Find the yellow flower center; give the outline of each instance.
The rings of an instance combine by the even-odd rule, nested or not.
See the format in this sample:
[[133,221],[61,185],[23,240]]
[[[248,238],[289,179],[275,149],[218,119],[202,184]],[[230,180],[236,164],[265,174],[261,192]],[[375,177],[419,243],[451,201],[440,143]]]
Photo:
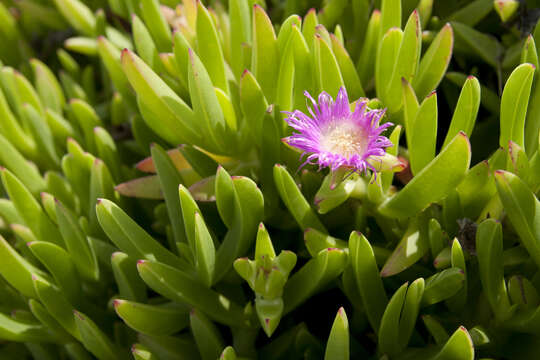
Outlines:
[[351,124],[330,124],[324,133],[321,145],[326,151],[343,156],[347,159],[349,159],[356,154],[361,154],[365,152],[367,145],[367,137],[362,129]]

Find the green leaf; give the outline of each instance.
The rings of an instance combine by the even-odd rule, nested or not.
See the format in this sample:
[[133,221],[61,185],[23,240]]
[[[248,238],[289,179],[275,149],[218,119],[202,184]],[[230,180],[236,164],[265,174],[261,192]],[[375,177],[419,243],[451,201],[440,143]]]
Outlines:
[[99,328],[90,318],[78,311],[74,311],[73,314],[74,319],[81,336],[81,341],[87,350],[88,350],[98,358],[104,360],[114,360],[126,358],[125,354],[112,343],[108,336],[104,333]]
[[405,283],[397,290],[388,303],[382,317],[380,327],[378,333],[378,344],[381,352],[389,356],[396,356],[402,349],[399,342],[400,328],[399,324],[401,312],[406,298],[408,283]]
[[387,84],[387,88],[384,99],[391,113],[396,113],[402,106],[402,89],[401,82],[403,78],[410,82],[416,74],[420,59],[421,49],[421,29],[418,11],[415,10],[410,16],[404,29],[403,36],[397,55],[397,59],[394,65],[389,84]]
[[35,81],[35,86],[41,100],[45,106],[57,112],[61,112],[65,104],[65,97],[60,84],[50,69],[42,62],[36,59],[32,59],[30,62],[34,73]]
[[315,229],[309,228],[304,231],[304,241],[307,249],[311,256],[314,257],[322,250],[329,248],[336,248],[343,249],[347,248],[347,243],[343,240],[336,238],[321,232]]
[[524,146],[525,126],[525,121],[531,88],[535,70],[534,66],[530,64],[522,64],[513,71],[506,83],[502,95],[500,117],[500,139],[499,143],[501,147],[507,148],[510,139],[522,147]]
[[[243,255],[247,252],[254,240],[254,236],[258,226],[263,220],[264,200],[262,193],[255,183],[251,179],[241,176],[237,176],[231,178],[233,186],[230,191],[229,195],[217,188],[220,183],[219,179],[230,178],[223,168],[219,168],[216,180],[216,198],[220,215],[229,229],[218,250],[216,256],[216,264],[214,282],[218,281],[230,268],[235,259]],[[227,208],[231,209],[230,213],[224,217],[225,212],[221,210]],[[230,201],[228,206],[219,205],[220,202],[226,203]],[[230,222],[224,221],[228,216],[232,221]],[[220,200],[222,194],[226,195]],[[232,202],[228,199],[234,199]]]
[[517,304],[521,309],[533,309],[537,308],[540,303],[540,298],[537,291],[532,283],[527,279],[520,275],[514,275],[509,279],[508,284],[508,292],[511,300],[513,304]]
[[467,136],[471,136],[474,127],[480,104],[481,91],[479,81],[473,76],[468,76],[463,86],[451,121],[450,126],[444,141],[443,148],[462,130]]
[[349,360],[350,356],[349,333],[349,326],[347,316],[342,306],[336,316],[330,333],[325,352],[325,360]]
[[138,266],[139,273],[145,282],[155,291],[172,300],[187,304],[202,311],[210,318],[218,322],[229,326],[242,327],[247,326],[248,320],[241,307],[230,300],[223,295],[207,288],[187,275],[183,272],[162,263],[143,260],[145,261],[139,261]]
[[386,34],[389,29],[394,28],[401,28],[401,13],[402,15],[401,6],[401,0],[381,0],[381,30],[380,35],[381,37]]
[[425,208],[431,203],[436,202],[442,199],[461,182],[469,167],[471,153],[469,141],[465,134],[459,133],[448,146],[444,149],[397,194],[387,200],[379,207],[379,211],[383,214],[387,216],[402,218],[409,217]]
[[322,184],[314,198],[314,202],[320,214],[325,214],[337,207],[347,200],[357,186],[361,186],[364,184],[356,184],[363,181],[352,176],[351,178],[341,181],[336,186],[333,173],[329,173],[324,179]]
[[96,211],[99,222],[110,239],[118,248],[136,259],[158,260],[181,269],[187,269],[189,265],[173,254],[154,239],[122,210],[117,205],[110,201],[105,199],[101,199],[96,206]]
[[442,79],[445,73],[451,58],[453,49],[454,37],[452,26],[447,23],[440,31],[431,44],[420,61],[417,74],[412,81],[412,85],[419,99],[423,99],[427,95],[436,88]]
[[185,159],[202,178],[206,178],[215,175],[219,165],[214,159],[210,157],[206,154],[195,147],[187,145],[181,145],[178,149]]
[[266,97],[270,102],[274,101],[276,94],[276,81],[278,73],[279,59],[279,51],[276,36],[271,22],[268,16],[261,6],[254,4],[252,21],[253,27],[253,47],[251,65],[251,69],[253,74],[260,84]]
[[438,110],[437,107],[437,95],[434,91],[423,101],[418,110],[413,125],[412,130],[411,143],[408,143],[411,170],[415,176],[434,159],[436,149],[437,127]]
[[406,348],[414,331],[424,291],[425,283],[423,278],[419,278],[409,285],[399,320],[399,338],[400,346],[404,349]]
[[343,77],[344,82],[345,86],[348,90],[349,95],[351,99],[357,99],[365,96],[365,93],[361,83],[359,75],[351,58],[349,54],[342,43],[338,39],[335,35],[331,35],[332,47],[333,52],[336,59],[339,65],[340,71]]
[[175,303],[167,303],[159,305],[149,305],[121,299],[114,300],[114,307],[117,314],[128,326],[137,331],[149,335],[162,336],[171,335],[186,328],[189,323],[189,309],[182,305]]
[[339,249],[324,249],[315,257],[309,261],[298,271],[292,275],[286,284],[283,293],[284,309],[283,313],[284,315],[293,310],[322,288],[332,281],[343,272],[347,264],[348,257],[346,251]]
[[312,228],[327,233],[326,229],[319,219],[302,194],[300,190],[287,170],[282,166],[277,163],[274,167],[274,180],[281,198],[292,215],[302,230],[306,230],[308,228]]
[[451,248],[451,266],[454,268],[458,268],[463,271],[464,277],[463,288],[452,298],[447,301],[447,305],[454,311],[457,312],[462,311],[467,302],[467,271],[466,266],[465,259],[461,245],[457,238],[454,238]]
[[197,271],[197,275],[208,288],[212,285],[214,273],[216,257],[216,254],[213,240],[205,223],[200,213],[195,212],[194,216],[195,230],[194,244],[195,266]]
[[110,261],[114,278],[116,283],[118,286],[119,293],[121,298],[127,301],[138,301],[143,302],[147,300],[146,287],[139,275],[137,269],[137,260],[128,256],[127,254],[120,252],[114,252],[110,257]]
[[55,341],[47,331],[47,330],[43,325],[14,319],[0,312],[0,338],[1,338],[7,341],[26,342],[36,342]]
[[105,37],[102,36],[98,38],[98,50],[100,57],[104,64],[116,90],[120,92],[122,96],[130,106],[133,110],[136,106],[133,95],[133,91],[126,76],[122,70],[122,67],[120,62],[121,56],[121,51],[117,48]]
[[170,27],[160,10],[160,3],[156,0],[142,0],[139,5],[141,9],[142,16],[155,42],[159,52],[166,52],[171,50],[172,42],[172,37]]
[[422,315],[422,319],[427,329],[437,344],[444,344],[450,337],[443,326],[433,317],[430,315]]
[[141,344],[134,344],[131,349],[132,354],[135,360],[158,360],[157,356],[152,353],[150,349],[145,346]]
[[420,215],[421,219],[411,221],[407,230],[398,244],[386,262],[381,271],[381,277],[387,277],[397,274],[411,266],[423,257],[429,248],[426,230],[424,224],[420,223],[425,221],[421,218],[425,217]]
[[158,360],[157,356],[148,348],[145,346],[141,344],[134,344],[131,348],[131,355],[132,353],[134,359],[137,360]]
[[38,274],[42,276],[47,276],[44,272],[30,263],[13,249],[5,239],[0,235],[0,254],[3,260],[0,264],[0,273],[7,282],[25,296],[32,298],[36,297],[32,280],[32,274]]
[[80,334],[75,322],[73,315],[74,310],[72,305],[66,298],[61,290],[40,276],[32,275],[32,279],[37,297],[52,316],[62,325],[64,329],[79,341],[81,338]]
[[373,76],[375,68],[376,60],[373,54],[376,54],[378,49],[381,17],[381,14],[379,10],[375,9],[372,13],[368,23],[365,37],[361,51],[356,65],[361,82],[367,89],[369,84],[369,83]]
[[53,136],[50,129],[42,115],[33,107],[26,102],[22,107],[22,117],[28,126],[29,124],[30,131],[33,135],[40,153],[39,159],[49,167],[53,168],[57,168],[60,162],[55,146]]
[[242,48],[242,44],[247,44],[251,43],[251,23],[250,10],[248,2],[240,0],[231,0],[229,3],[230,31],[231,55],[231,66],[236,77],[238,80],[244,70],[243,65],[244,62]]
[[493,0],[476,0],[472,1],[467,5],[454,12],[450,17],[449,20],[459,22],[470,26],[474,26],[480,21],[489,13],[493,10]]
[[[162,194],[164,196],[175,242],[186,242],[184,230],[184,224],[181,213],[181,209],[177,191],[179,184],[183,183],[183,179],[172,161],[166,152],[158,145],[154,144],[151,148],[152,159],[157,172]],[[176,246],[171,243],[171,249],[176,250]]]
[[453,267],[437,273],[426,280],[424,293],[422,299],[422,306],[428,306],[440,302],[449,298],[456,294],[462,287],[465,279],[464,272],[458,268]]
[[505,209],[508,217],[513,227],[519,236],[520,240],[527,250],[532,259],[536,264],[540,264],[540,203],[524,182],[514,174],[500,170],[495,171],[495,180],[498,192]]
[[398,28],[390,28],[383,36],[377,51],[375,67],[375,84],[377,96],[380,99],[384,101],[388,88],[391,83],[393,71],[397,62],[397,58],[403,37],[403,32]]
[[251,133],[256,139],[260,139],[262,136],[262,126],[265,113],[268,107],[268,103],[261,87],[251,72],[246,70],[241,74],[240,85],[240,104],[243,114]]
[[214,360],[218,358],[225,345],[218,328],[201,312],[194,309],[189,315],[190,321],[190,327],[202,360]]
[[159,337],[140,334],[138,337],[140,342],[154,353],[158,359],[165,359],[186,360],[197,359],[199,358],[197,350],[192,337],[190,335],[176,336],[175,337],[169,336],[159,336]]
[[155,72],[139,58],[127,49],[122,52],[122,67],[129,81],[137,94],[139,98],[139,105],[142,105],[151,117],[143,115],[144,120],[150,128],[168,142],[175,145],[181,143],[194,143],[200,138],[194,130],[195,118],[194,113],[182,99],[178,97]]
[[473,360],[475,356],[474,348],[472,340],[469,334],[465,328],[462,326],[456,330],[441,350],[436,356],[431,359],[435,360]]
[[57,228],[52,222],[43,210],[37,201],[18,179],[7,169],[0,170],[3,185],[15,207],[18,213],[34,234],[39,240],[52,242],[60,246],[64,246],[60,233]]
[[351,257],[351,263],[355,273],[356,281],[368,319],[375,332],[379,332],[380,323],[388,301],[375,259],[373,249],[367,239],[361,234],[357,232],[352,232],[349,241],[349,246]]
[[342,75],[336,58],[331,49],[329,44],[319,35],[315,35],[314,40],[314,53],[313,60],[314,62],[313,67],[315,71],[316,81],[319,90],[318,92],[326,91],[331,97],[336,98],[337,95],[340,88],[344,86],[343,76]]
[[54,319],[40,302],[31,298],[28,302],[29,308],[34,317],[42,323],[60,342],[65,343],[75,342],[75,339]]
[[199,130],[203,136],[205,145],[208,146],[208,151],[229,152],[232,150],[225,150],[225,140],[223,136],[227,126],[213,86],[208,73],[196,54],[191,50],[189,50],[189,66],[188,70],[189,88],[194,114],[200,124]]
[[[137,52],[143,61],[149,66],[153,69],[156,69],[158,65],[158,51],[155,43],[148,29],[139,17],[133,13],[132,18],[131,31],[132,29],[133,39]],[[187,66],[185,70],[187,73]]]
[[91,10],[83,2],[76,0],[53,0],[58,10],[70,24],[74,28],[79,32],[87,36],[93,36],[95,31],[95,18]]
[[68,252],[56,245],[48,242],[40,241],[35,241],[27,244],[32,253],[45,267],[51,274],[53,276],[56,283],[64,293],[71,303],[78,303],[81,299],[81,291],[80,280],[73,261]]
[[456,22],[451,22],[452,26],[455,32],[456,38],[456,47],[459,45],[473,54],[479,57],[484,61],[496,69],[500,62],[501,55],[503,52],[503,48],[496,38],[490,35],[478,31],[464,24]]
[[99,267],[98,267],[96,255],[89,243],[86,235],[80,227],[74,214],[61,203],[57,200],[56,205],[56,215],[58,222],[59,229],[61,233],[67,248],[80,275],[84,278],[95,281],[99,280]]
[[[0,147],[2,150],[0,153],[0,163],[14,173],[17,178],[22,179],[22,182],[27,189],[36,197],[41,192],[45,190],[46,185],[37,168],[31,165],[12,144],[9,140],[0,134]],[[16,139],[10,138],[13,142]]]
[[198,53],[208,73],[213,85],[222,90],[227,94],[229,94],[229,88],[226,76],[225,67],[225,62],[217,31],[212,18],[205,6],[201,2],[197,2],[196,34]]
[[37,155],[37,149],[33,138],[25,133],[9,106],[8,101],[0,88],[0,115],[3,119],[0,125],[0,130],[3,136],[11,140],[13,145],[25,156],[31,158],[35,158]]

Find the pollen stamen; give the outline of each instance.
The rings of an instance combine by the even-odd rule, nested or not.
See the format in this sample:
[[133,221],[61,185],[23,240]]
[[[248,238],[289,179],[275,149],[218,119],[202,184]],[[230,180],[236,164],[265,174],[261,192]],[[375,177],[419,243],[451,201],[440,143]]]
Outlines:
[[324,134],[322,144],[325,149],[329,152],[340,155],[348,159],[349,159],[356,154],[360,155],[364,153],[366,144],[366,138],[361,129],[356,129],[351,126],[348,126],[332,124]]

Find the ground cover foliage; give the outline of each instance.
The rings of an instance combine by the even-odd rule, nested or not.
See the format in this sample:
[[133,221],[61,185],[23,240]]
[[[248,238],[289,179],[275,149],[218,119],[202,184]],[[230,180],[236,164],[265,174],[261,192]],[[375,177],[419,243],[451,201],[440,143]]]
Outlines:
[[[121,0],[1,0],[0,5],[0,173],[0,359],[396,359],[533,359],[538,352],[540,328],[540,85],[538,55],[540,4],[536,1],[336,0],[230,1]],[[333,171],[300,161],[301,152],[287,142],[293,131],[286,119],[294,109],[309,115],[305,90],[315,98],[324,91],[336,99],[340,89],[346,89],[352,108],[362,102],[373,111],[386,110],[381,122],[395,124],[383,133],[392,143],[385,155],[370,159],[373,170],[350,174],[350,168]]]

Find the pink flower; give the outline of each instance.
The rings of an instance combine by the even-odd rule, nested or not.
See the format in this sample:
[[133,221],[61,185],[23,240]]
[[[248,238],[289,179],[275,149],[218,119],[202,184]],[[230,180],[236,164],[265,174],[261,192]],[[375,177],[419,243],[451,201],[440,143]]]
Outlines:
[[386,122],[379,126],[379,121],[383,117],[385,110],[368,110],[366,101],[358,102],[353,113],[350,109],[348,95],[343,86],[339,91],[335,102],[328,93],[322,92],[318,98],[318,104],[307,91],[303,94],[313,103],[313,109],[308,109],[311,117],[298,110],[291,112],[285,112],[288,116],[285,120],[296,132],[284,139],[287,144],[303,151],[302,156],[309,154],[302,166],[309,164],[318,164],[320,169],[328,166],[332,171],[342,168],[350,169],[352,172],[367,173],[367,169],[376,170],[372,165],[368,163],[367,159],[385,155],[385,148],[393,146],[392,142],[380,134],[393,124]]

